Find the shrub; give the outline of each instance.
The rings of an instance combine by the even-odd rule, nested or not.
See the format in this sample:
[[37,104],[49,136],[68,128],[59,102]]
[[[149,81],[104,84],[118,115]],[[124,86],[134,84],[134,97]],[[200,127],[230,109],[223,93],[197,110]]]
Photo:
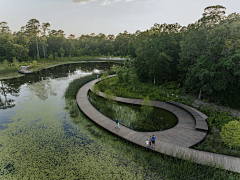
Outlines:
[[48,59],[53,59],[53,55],[51,53],[48,57]]
[[231,147],[235,147],[235,151],[236,149],[236,147],[240,147],[240,122],[239,122],[235,120],[236,121],[232,121],[227,124],[226,125],[222,127],[222,132],[220,132],[222,141],[228,146],[231,148]]
[[9,68],[9,64],[8,60],[5,59],[3,62],[3,66],[6,70],[7,69]]
[[13,58],[13,63],[16,69],[17,68],[19,67],[19,63],[17,59],[14,57]]
[[143,113],[146,117],[146,119],[148,115],[153,111],[153,107],[151,106],[151,102],[147,96],[143,101],[141,109]]
[[36,60],[32,60],[34,61],[32,62],[34,66],[38,66],[37,65],[38,62]]

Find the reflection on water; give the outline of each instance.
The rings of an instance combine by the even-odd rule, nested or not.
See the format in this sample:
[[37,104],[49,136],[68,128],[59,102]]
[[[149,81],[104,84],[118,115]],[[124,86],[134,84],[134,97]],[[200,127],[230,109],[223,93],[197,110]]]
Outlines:
[[[59,87],[53,87],[56,83],[56,81],[61,82],[61,84],[65,84],[63,88],[67,87],[68,83],[77,77],[81,77],[94,72],[100,72],[98,71],[109,69],[109,67],[113,65],[113,63],[95,62],[87,63],[76,63],[61,65],[47,69],[42,70],[33,74],[27,74],[22,77],[5,80],[1,80],[0,83],[0,129],[4,129],[7,127],[7,123],[11,122],[9,115],[14,114],[16,109],[20,108],[22,103],[24,99],[29,98],[30,95],[34,94],[38,98],[42,100],[46,100],[50,96],[57,96],[58,94],[56,89]],[[64,91],[59,94],[63,95]]]
[[7,98],[7,94],[11,94],[11,95],[16,97],[18,96],[19,88],[14,89],[10,88],[5,84],[4,83],[3,81],[0,81],[1,82],[0,93],[0,109],[5,109],[10,108],[15,106],[15,104],[14,99],[12,99],[8,97]]
[[[24,77],[1,81],[1,98],[5,109],[0,109],[0,129],[5,129],[0,131],[0,179],[6,180],[29,179],[135,179],[164,179],[179,179],[182,175],[183,171],[179,167],[186,167],[190,169],[188,165],[182,164],[182,161],[163,160],[159,154],[147,152],[143,149],[132,146],[107,132],[88,119],[79,111],[78,116],[73,120],[69,115],[69,111],[63,109],[72,106],[77,108],[76,99],[68,100],[63,99],[68,83],[77,78],[82,77],[95,71],[109,68],[113,63],[94,63],[92,64],[74,64],[61,66],[42,71],[38,73]],[[198,170],[200,166],[195,166],[190,170],[200,172],[194,177],[187,175],[188,179],[196,179],[207,171]],[[182,173],[171,178],[175,169]],[[8,103],[9,99],[16,106],[8,107]],[[170,176],[166,175],[166,172],[170,172]],[[101,137],[97,136],[102,133]],[[175,165],[177,162],[179,166]]]
[[42,81],[34,83],[33,84],[29,86],[29,88],[39,99],[44,100],[48,98],[48,94],[56,96],[57,94],[53,91],[52,86],[50,82],[50,80],[44,80],[46,81]]
[[[12,99],[16,104],[14,107],[0,110],[0,124],[6,128],[0,131],[0,179],[121,179],[125,178],[134,179],[143,179],[142,168],[128,156],[125,154],[129,147],[127,145],[123,146],[121,142],[113,141],[114,136],[102,137],[100,138],[90,133],[88,129],[90,126],[92,131],[105,131],[97,127],[80,113],[77,120],[80,124],[75,124],[69,115],[68,111],[63,109],[66,107],[64,96],[65,91],[70,81],[77,78],[82,77],[95,71],[110,68],[111,63],[99,63],[97,69],[95,64],[91,65],[83,64],[85,65],[74,64],[57,67],[42,71],[36,74],[19,78],[3,81],[3,86],[9,90],[4,91],[7,99]],[[120,149],[121,147],[122,151],[117,152],[116,149]],[[72,104],[77,103],[73,100]],[[17,92],[18,96],[14,96]],[[40,91],[43,91],[42,95]]]

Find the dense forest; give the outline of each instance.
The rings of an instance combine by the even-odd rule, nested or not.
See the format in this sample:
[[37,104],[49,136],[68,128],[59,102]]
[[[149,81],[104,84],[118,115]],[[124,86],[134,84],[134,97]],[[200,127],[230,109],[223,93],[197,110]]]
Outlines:
[[144,82],[150,82],[158,84],[168,81],[177,81],[180,87],[185,87],[187,91],[199,94],[199,99],[203,95],[210,98],[214,101],[231,107],[240,108],[240,17],[239,13],[233,13],[226,16],[225,13],[226,8],[220,5],[215,6],[210,6],[205,8],[201,18],[194,23],[184,26],[177,24],[156,24],[148,30],[141,32],[139,30],[132,34],[125,31],[115,36],[111,34],[107,35],[101,33],[97,35],[93,33],[89,35],[82,35],[76,38],[72,33],[69,37],[66,37],[63,30],[51,30],[49,23],[41,23],[36,19],[29,20],[25,26],[21,27],[20,31],[12,33],[6,22],[0,23],[0,62],[7,60],[10,62],[17,59],[19,61],[28,61],[42,59],[50,59],[68,57],[95,56],[118,56],[129,57],[134,60],[124,66],[123,73],[127,73],[129,78],[134,77]]

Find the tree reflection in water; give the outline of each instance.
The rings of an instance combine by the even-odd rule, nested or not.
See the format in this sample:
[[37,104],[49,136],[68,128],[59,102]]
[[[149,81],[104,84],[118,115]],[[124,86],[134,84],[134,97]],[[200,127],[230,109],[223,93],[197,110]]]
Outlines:
[[16,102],[14,97],[18,97],[21,89],[21,86],[25,84],[28,85],[30,90],[38,97],[43,100],[47,99],[49,95],[54,95],[55,97],[56,93],[53,90],[51,84],[51,79],[53,79],[72,76],[76,74],[77,72],[76,71],[80,70],[84,73],[88,73],[92,72],[97,69],[101,71],[102,70],[106,70],[114,64],[116,64],[117,63],[107,62],[86,62],[82,63],[73,63],[61,65],[46,69],[44,69],[40,71],[33,74],[29,74],[22,77],[5,80],[0,80],[1,83],[0,88],[0,109],[6,109],[11,108],[15,106]]
[[19,89],[17,93],[16,91],[18,90],[7,87],[9,86],[4,86],[4,82],[2,81],[0,81],[1,82],[0,93],[0,109],[4,109],[11,108],[15,106],[15,100],[11,99],[7,97],[7,94],[11,93],[14,96],[18,96],[18,94],[17,94],[19,91]]
[[50,80],[46,80],[38,82],[32,84],[32,85],[29,86],[29,88],[39,99],[43,100],[47,99],[49,94],[52,95],[56,96],[57,94],[54,92],[50,83]]

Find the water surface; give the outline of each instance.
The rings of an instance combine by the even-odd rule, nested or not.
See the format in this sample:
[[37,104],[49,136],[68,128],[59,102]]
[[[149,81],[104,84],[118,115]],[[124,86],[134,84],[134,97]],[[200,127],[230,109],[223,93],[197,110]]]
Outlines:
[[116,151],[116,148],[122,143],[115,141],[114,146],[108,141],[115,136],[108,138],[94,136],[89,130],[89,126],[99,131],[104,131],[96,127],[84,115],[80,114],[76,120],[70,118],[69,113],[65,108],[66,104],[64,97],[65,90],[70,82],[74,79],[105,70],[111,67],[114,63],[83,63],[79,64],[71,64],[58,66],[50,69],[43,70],[35,74],[13,79],[1,81],[0,128],[0,179],[74,179],[85,178],[89,179],[100,178],[120,179],[124,177],[142,177],[142,170],[137,163],[128,158],[125,153]]
[[86,117],[79,111],[77,118],[70,118],[68,106],[77,108],[75,99],[69,100],[64,100],[64,94],[69,83],[73,80],[87,75],[96,72],[109,69],[113,63],[95,63],[67,64],[47,69],[32,75],[28,75],[23,77],[0,81],[0,89],[1,87],[0,115],[0,179],[6,180],[31,179],[120,179],[204,179],[205,175],[209,179],[216,174],[213,168],[202,166],[153,153],[134,145],[127,141],[122,140],[99,127]]

